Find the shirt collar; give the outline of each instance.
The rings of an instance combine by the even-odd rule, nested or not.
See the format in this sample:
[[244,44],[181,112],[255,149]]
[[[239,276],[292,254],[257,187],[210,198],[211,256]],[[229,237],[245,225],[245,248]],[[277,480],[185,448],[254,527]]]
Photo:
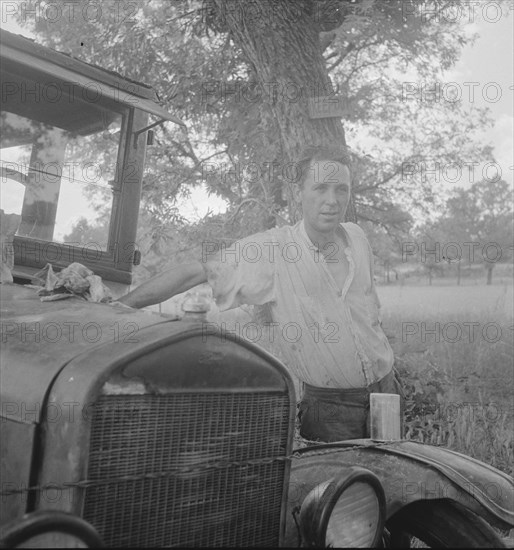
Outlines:
[[[300,236],[304,241],[304,242],[308,247],[317,246],[317,244],[312,243],[306,231],[305,226],[304,219],[302,219],[293,226],[293,233]],[[349,233],[345,229],[343,223],[339,223],[339,230],[343,233],[349,248],[351,249],[351,239]]]

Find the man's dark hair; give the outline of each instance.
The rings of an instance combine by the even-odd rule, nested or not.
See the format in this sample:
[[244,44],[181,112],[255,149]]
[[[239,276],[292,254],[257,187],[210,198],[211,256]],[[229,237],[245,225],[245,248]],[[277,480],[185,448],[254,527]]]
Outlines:
[[348,167],[351,172],[351,161],[349,153],[345,147],[340,147],[317,145],[309,145],[303,149],[296,164],[298,178],[296,183],[298,184],[300,188],[303,188],[305,180],[310,168],[311,162],[316,161],[328,161],[337,162]]

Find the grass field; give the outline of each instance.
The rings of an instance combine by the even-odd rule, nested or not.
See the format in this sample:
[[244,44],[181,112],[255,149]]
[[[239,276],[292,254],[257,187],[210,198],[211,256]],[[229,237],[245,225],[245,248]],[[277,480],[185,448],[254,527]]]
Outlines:
[[383,326],[391,341],[407,394],[406,437],[444,445],[489,463],[514,475],[514,302],[512,285],[470,285],[456,286],[440,285],[434,286],[379,286],[378,291],[382,306]]

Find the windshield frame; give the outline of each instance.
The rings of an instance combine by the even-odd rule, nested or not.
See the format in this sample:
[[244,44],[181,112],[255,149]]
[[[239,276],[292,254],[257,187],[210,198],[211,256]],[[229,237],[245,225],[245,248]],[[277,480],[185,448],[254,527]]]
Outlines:
[[[122,119],[114,178],[111,182],[112,200],[106,250],[91,248],[19,235],[14,236],[12,247],[14,258],[13,277],[21,282],[27,282],[34,273],[49,263],[57,270],[75,262],[84,264],[107,281],[131,284],[133,265],[139,263],[140,254],[136,242],[137,224],[146,146],[146,133],[136,134],[148,126],[148,110],[139,109],[138,101],[117,101],[115,97],[101,97],[102,107],[122,115]],[[58,85],[70,83],[58,77],[64,63],[68,72],[73,68],[77,76],[73,81],[79,91],[85,89],[82,83],[86,77],[88,83],[102,85],[104,78],[121,90],[143,89],[145,96],[151,96],[150,89],[109,72],[35,44],[21,37],[2,31],[2,46],[8,44],[9,48],[2,47],[1,53],[2,57],[1,69],[3,78],[6,64],[12,75],[13,67],[18,77],[33,82],[41,77],[41,57],[44,52],[46,67],[55,68],[55,72],[47,72],[45,77]],[[17,51],[11,46],[22,45],[23,63],[17,63]],[[45,109],[45,101],[40,101],[41,108]],[[6,52],[12,52],[8,58]]]

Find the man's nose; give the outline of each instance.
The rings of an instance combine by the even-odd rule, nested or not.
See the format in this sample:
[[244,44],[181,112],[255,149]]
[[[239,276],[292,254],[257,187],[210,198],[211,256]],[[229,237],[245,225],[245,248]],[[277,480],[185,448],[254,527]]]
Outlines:
[[337,195],[334,189],[328,189],[326,197],[326,202],[329,204],[337,204],[338,200],[337,199]]

